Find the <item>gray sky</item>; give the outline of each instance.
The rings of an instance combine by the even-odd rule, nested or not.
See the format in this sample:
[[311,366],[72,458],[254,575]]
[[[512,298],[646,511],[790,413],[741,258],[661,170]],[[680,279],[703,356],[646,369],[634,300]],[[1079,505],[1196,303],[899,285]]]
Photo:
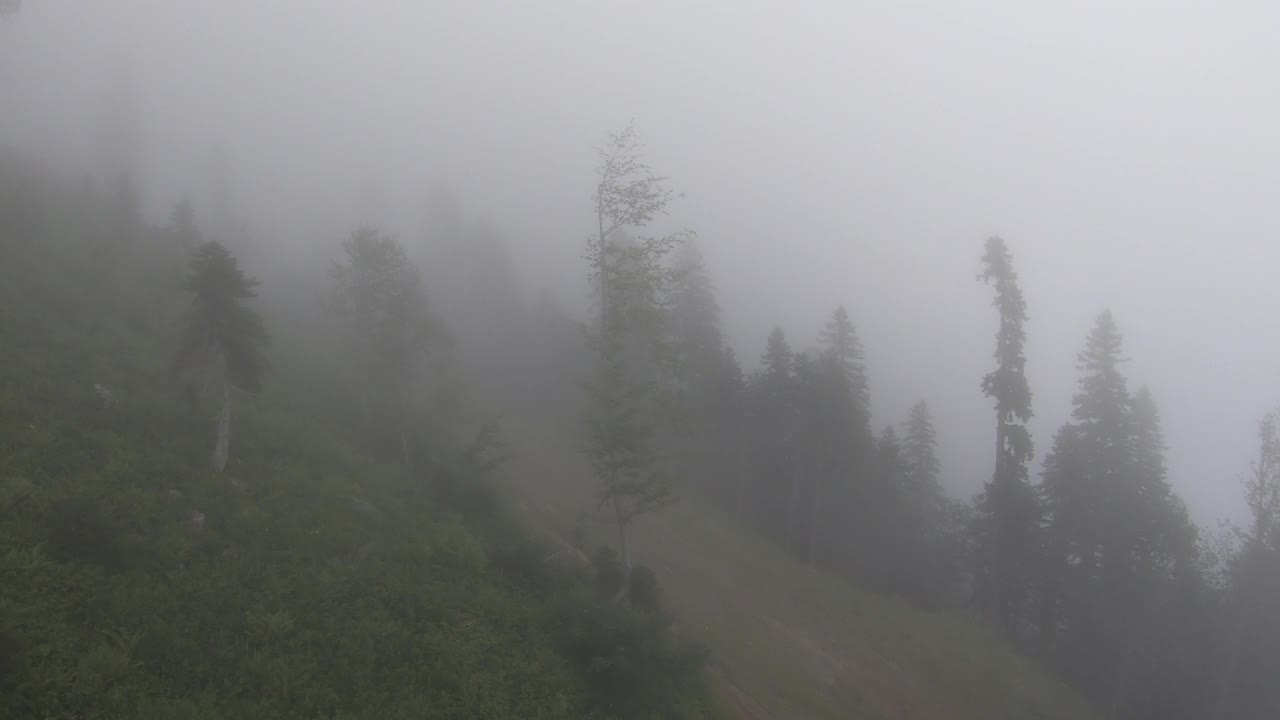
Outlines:
[[336,242],[352,222],[374,213],[386,226],[412,232],[429,188],[445,181],[507,233],[533,282],[575,294],[589,207],[594,142],[633,115],[651,150],[649,160],[686,194],[673,219],[698,231],[720,290],[727,325],[744,360],[754,362],[770,325],[781,324],[797,346],[807,345],[836,303],[847,305],[866,344],[877,422],[899,421],[916,398],[927,398],[937,414],[945,471],[957,492],[971,493],[990,472],[993,422],[977,383],[989,367],[995,320],[988,290],[975,280],[982,241],[993,232],[1010,241],[1029,305],[1029,371],[1036,409],[1037,463],[1069,411],[1076,355],[1097,312],[1109,305],[1125,332],[1131,382],[1151,384],[1166,423],[1172,480],[1202,524],[1241,508],[1237,478],[1253,454],[1255,421],[1280,401],[1280,328],[1271,316],[1280,257],[1280,206],[1270,198],[1280,180],[1278,4],[1262,2],[1024,2],[608,1],[176,0],[27,0],[21,16],[0,27],[0,140],[42,149],[71,165],[91,152],[85,135],[103,82],[128,57],[140,86],[147,133],[148,205],[156,214],[184,192],[203,193],[213,145],[226,147],[238,201],[252,214],[257,232],[283,249]]

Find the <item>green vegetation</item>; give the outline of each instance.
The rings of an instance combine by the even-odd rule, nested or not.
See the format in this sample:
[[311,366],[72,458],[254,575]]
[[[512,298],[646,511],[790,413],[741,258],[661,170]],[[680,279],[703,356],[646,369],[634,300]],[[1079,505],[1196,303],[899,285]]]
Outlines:
[[414,449],[428,461],[413,475],[401,468],[399,442],[378,444],[387,434],[360,427],[356,402],[342,391],[342,370],[326,365],[323,342],[262,311],[276,342],[263,392],[238,401],[236,448],[221,476],[209,467],[214,414],[195,390],[187,394],[169,368],[190,298],[181,287],[185,259],[161,230],[146,228],[126,246],[93,246],[109,234],[96,191],[63,192],[52,178],[30,174],[44,186],[0,246],[0,718],[693,718],[711,715],[698,646],[672,634],[651,584],[638,583],[631,602],[613,603],[607,567],[575,564],[516,528],[483,482],[495,463],[493,429],[473,426],[463,417],[439,418]]

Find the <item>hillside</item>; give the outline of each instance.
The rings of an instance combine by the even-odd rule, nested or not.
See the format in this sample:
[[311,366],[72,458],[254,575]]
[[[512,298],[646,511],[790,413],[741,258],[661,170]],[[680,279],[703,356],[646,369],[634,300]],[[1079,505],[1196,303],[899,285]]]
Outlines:
[[514,527],[482,483],[479,447],[469,443],[464,421],[423,441],[431,466],[407,474],[349,419],[357,414],[341,390],[342,371],[292,325],[266,313],[276,336],[267,391],[238,401],[230,465],[222,477],[208,470],[213,426],[209,409],[190,402],[167,369],[186,297],[179,287],[182,264],[131,262],[108,265],[87,251],[67,217],[48,216],[35,236],[5,235],[0,250],[0,718],[545,718],[708,717],[697,648],[666,635],[661,613],[634,611],[602,601],[591,572],[547,563],[551,552]]
[[[713,651],[713,671],[721,697],[743,718],[830,718],[878,720],[1028,720],[1084,720],[1095,716],[1076,693],[966,619],[923,612],[893,598],[862,592],[837,578],[801,565],[750,529],[694,498],[687,498],[674,507],[643,522],[637,530],[637,559],[652,566],[683,622],[707,641]],[[524,470],[507,478],[531,521],[550,531],[609,541],[612,528],[587,512],[593,507],[588,471],[553,426],[545,423],[518,424],[512,419],[516,465]]]
[[[613,538],[608,525],[591,521],[591,482],[568,428],[517,414],[502,419],[509,460],[494,480],[506,489],[516,521],[487,487],[474,422],[458,408],[436,408],[424,430],[418,471],[406,472],[375,429],[362,427],[343,364],[316,316],[280,302],[261,303],[274,339],[267,389],[238,400],[231,463],[221,477],[208,469],[213,427],[209,408],[187,397],[168,369],[184,306],[181,257],[151,228],[133,251],[110,263],[82,242],[91,223],[70,213],[42,217],[33,242],[0,246],[0,716],[8,718],[400,718],[701,718],[725,711],[742,718],[937,718],[1082,720],[1091,716],[1077,696],[965,620],[924,613],[801,566],[739,523],[691,498],[639,525],[638,558],[654,570],[678,622],[671,633],[664,613],[618,606],[584,557]],[[717,710],[703,681],[701,651],[687,637],[709,644]],[[80,202],[50,195],[49,201],[84,210]]]

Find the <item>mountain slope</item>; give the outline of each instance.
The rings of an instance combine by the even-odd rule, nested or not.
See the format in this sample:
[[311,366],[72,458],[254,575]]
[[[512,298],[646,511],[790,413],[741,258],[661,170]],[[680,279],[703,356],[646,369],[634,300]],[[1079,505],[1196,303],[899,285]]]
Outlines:
[[[641,522],[635,533],[637,559],[653,568],[683,622],[711,646],[721,698],[741,717],[996,720],[1084,720],[1095,717],[1080,696],[967,620],[919,611],[898,600],[859,591],[842,580],[805,567],[738,522],[692,498]],[[593,507],[589,470],[553,424],[511,421],[515,462],[523,471],[507,479],[513,491],[523,497],[527,518],[550,532],[609,540],[612,531],[605,520],[586,513]]]
[[[0,718],[557,718],[708,717],[711,711],[699,670],[701,655],[663,630],[662,618],[601,601],[590,572],[548,564],[548,551],[509,521],[484,485],[462,427],[437,425],[422,449],[431,466],[408,474],[361,429],[355,402],[344,394],[342,365],[287,318],[266,317],[277,336],[266,390],[260,398],[241,394],[234,416],[231,457],[225,476],[210,472],[213,418],[167,371],[186,297],[178,287],[183,267],[140,252],[112,267],[60,232],[66,214],[48,218],[37,243],[0,243]],[[603,663],[616,654],[630,658],[626,666]]]

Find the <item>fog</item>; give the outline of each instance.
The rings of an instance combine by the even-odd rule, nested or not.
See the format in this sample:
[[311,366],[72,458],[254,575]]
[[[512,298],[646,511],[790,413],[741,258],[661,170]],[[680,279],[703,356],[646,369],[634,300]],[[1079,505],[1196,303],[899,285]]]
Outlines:
[[282,0],[259,2],[30,0],[0,27],[0,142],[33,149],[67,168],[90,167],[95,149],[89,134],[106,88],[130,77],[142,119],[138,174],[148,215],[158,219],[184,194],[207,208],[220,175],[268,263],[334,248],[356,222],[372,221],[408,237],[421,232],[426,198],[440,186],[452,186],[472,214],[485,216],[507,236],[528,286],[548,288],[571,308],[583,305],[583,240],[592,227],[593,145],[634,116],[652,164],[685,196],[672,209],[671,223],[696,229],[718,289],[726,329],[744,364],[752,368],[770,328],[780,324],[799,347],[809,344],[834,306],[845,303],[865,343],[876,425],[901,421],[914,401],[927,398],[936,415],[944,480],[955,494],[969,496],[991,475],[992,422],[978,380],[989,370],[996,319],[988,289],[976,280],[983,239],[996,232],[1009,241],[1029,306],[1028,370],[1034,398],[1035,470],[1053,432],[1070,414],[1077,354],[1097,312],[1111,307],[1124,333],[1132,385],[1150,384],[1165,422],[1171,481],[1202,525],[1242,511],[1238,481],[1254,451],[1256,421],[1280,399],[1274,359],[1280,351],[1280,326],[1270,318],[1280,257],[1280,211],[1269,196],[1280,180],[1280,92],[1271,76],[1280,59],[1273,32],[1280,9],[1268,3],[767,2],[563,2],[549,3]]

